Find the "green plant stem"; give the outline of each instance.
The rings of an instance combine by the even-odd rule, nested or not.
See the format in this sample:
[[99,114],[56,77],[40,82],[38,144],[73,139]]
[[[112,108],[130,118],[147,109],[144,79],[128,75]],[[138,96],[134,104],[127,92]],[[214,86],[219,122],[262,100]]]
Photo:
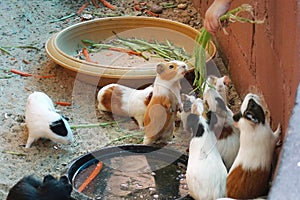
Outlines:
[[74,125],[70,125],[71,130],[72,129],[83,128],[90,128],[101,127],[105,127],[109,125],[121,123],[119,122],[124,122],[122,121],[113,121],[111,122],[106,122],[94,124],[86,124]]
[[220,22],[222,22],[230,18],[231,15],[234,15],[242,11],[243,10],[241,6],[236,8],[235,8],[229,11],[223,15],[219,18]]
[[[206,54],[205,50],[209,48],[209,44],[211,36],[211,35],[204,27],[200,35],[201,36],[197,35],[195,39],[196,43],[194,50],[195,61],[194,68],[195,77],[193,85],[194,85],[196,90],[200,89],[200,95],[202,95],[205,88],[206,76]],[[243,11],[250,13],[253,18],[253,9],[250,5],[246,4],[242,5],[229,11],[225,14],[219,18],[220,22],[227,20],[231,22],[235,22],[235,21],[239,22],[258,23],[263,23],[264,20],[253,20],[246,18],[238,16],[239,13]]]
[[6,50],[4,47],[0,47],[0,51],[1,51],[9,55],[11,55],[10,51]]
[[185,61],[190,59],[190,57],[185,51],[183,48],[177,47],[171,44],[171,42],[167,40],[165,44],[155,41],[154,43],[135,38],[126,38],[120,37],[117,33],[113,32],[115,34],[116,38],[117,39],[112,40],[109,44],[98,44],[90,40],[83,40],[81,41],[85,44],[90,45],[90,51],[105,49],[113,47],[129,49],[134,51],[137,52],[141,53],[141,55],[145,60],[149,60],[149,56],[148,58],[144,53],[145,51],[153,55],[150,56],[158,56],[165,59],[172,60],[180,60]]
[[21,45],[17,46],[1,46],[0,49],[2,51],[10,55],[12,54],[6,49],[17,48],[27,48],[31,49],[40,50],[39,48],[29,45]]
[[7,75],[3,76],[0,76],[0,79],[7,79],[17,76],[15,75]]
[[166,9],[169,8],[173,8],[177,7],[177,5],[172,3],[165,3],[161,5],[163,6],[162,7]]
[[202,96],[203,92],[202,86],[205,81],[206,77],[206,49],[209,48],[209,44],[210,38],[211,36],[209,32],[204,28],[201,33],[199,37],[199,35],[196,36],[196,46],[194,51],[195,57],[195,70],[194,68],[195,77],[193,85],[200,91],[200,96]]
[[73,18],[72,17],[76,16],[76,13],[72,13],[69,15],[65,16],[61,18],[50,21],[50,23],[53,23],[65,20],[69,18]]
[[27,156],[27,154],[25,153],[10,151],[2,151],[2,153],[14,155],[19,156]]
[[130,134],[123,136],[119,137],[110,141],[110,142],[105,145],[106,146],[108,146],[116,142],[124,140],[130,138],[137,136],[143,135],[145,133],[143,132],[138,132]]

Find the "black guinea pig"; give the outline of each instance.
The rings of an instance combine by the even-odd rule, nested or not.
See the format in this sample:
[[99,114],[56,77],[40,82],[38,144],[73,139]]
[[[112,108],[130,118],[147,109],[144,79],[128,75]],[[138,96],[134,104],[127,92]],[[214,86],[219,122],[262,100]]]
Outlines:
[[7,197],[7,200],[76,200],[71,198],[72,186],[69,182],[68,178],[65,176],[63,176],[58,180],[51,175],[45,176],[43,182],[37,179],[32,175],[23,178],[15,185],[11,188]]

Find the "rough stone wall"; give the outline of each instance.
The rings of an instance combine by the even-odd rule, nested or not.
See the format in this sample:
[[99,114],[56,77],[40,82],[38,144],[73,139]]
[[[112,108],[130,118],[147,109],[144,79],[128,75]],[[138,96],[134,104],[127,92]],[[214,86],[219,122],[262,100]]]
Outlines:
[[[246,0],[233,0],[230,8],[234,8],[244,3],[248,3],[254,7],[255,15],[259,20],[265,18],[264,24],[257,25],[237,23],[231,25],[226,29],[229,35],[225,35],[222,31],[219,31],[216,37],[217,46],[219,47],[230,72],[231,77],[239,93],[243,95],[247,93],[250,86],[256,86],[263,94],[271,112],[273,129],[280,123],[283,125],[283,133],[286,130],[292,109],[294,106],[296,91],[300,79],[299,46],[299,2],[295,0],[281,1],[283,0]],[[195,6],[203,16],[206,10],[213,0],[193,0]]]

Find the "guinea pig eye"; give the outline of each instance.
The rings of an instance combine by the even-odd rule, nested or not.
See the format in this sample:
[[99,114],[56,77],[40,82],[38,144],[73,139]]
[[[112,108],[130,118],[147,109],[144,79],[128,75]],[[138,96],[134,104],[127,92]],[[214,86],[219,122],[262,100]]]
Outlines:
[[169,68],[169,69],[173,69],[174,67],[174,65],[170,65]]

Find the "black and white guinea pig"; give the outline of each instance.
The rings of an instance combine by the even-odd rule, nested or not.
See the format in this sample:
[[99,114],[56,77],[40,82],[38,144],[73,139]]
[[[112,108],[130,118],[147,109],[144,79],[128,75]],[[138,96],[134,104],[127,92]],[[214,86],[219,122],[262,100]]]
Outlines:
[[59,180],[55,179],[52,175],[45,176],[43,182],[37,179],[33,175],[27,176],[23,178],[15,185],[11,188],[7,197],[7,200],[75,200],[71,198],[72,186],[69,182],[68,178],[66,176],[62,176]]
[[107,111],[117,115],[124,116],[132,117],[136,120],[138,124],[140,129],[143,129],[144,125],[144,116],[146,108],[149,103],[152,96],[153,87],[149,86],[144,89],[134,89],[123,85],[117,84],[110,84],[105,86],[100,89],[97,96],[98,104],[98,109],[102,111]]
[[227,171],[225,166],[220,155],[216,145],[217,141],[216,137],[212,129],[217,120],[216,115],[210,111],[204,116],[208,116],[206,120],[202,115],[190,114],[188,117],[188,127],[192,130],[194,137],[191,139],[189,147],[189,155],[187,168],[186,175],[186,179],[189,190],[189,194],[196,200],[216,200],[214,199],[225,197],[226,191],[226,183]]
[[67,121],[68,119],[61,115],[56,112],[54,105],[52,101],[49,96],[42,92],[34,92],[28,96],[25,113],[25,121],[28,129],[28,133],[29,133],[26,145],[26,148],[30,148],[33,142],[40,138],[46,138],[58,143],[67,144],[71,143],[73,140],[73,134]]
[[210,88],[205,91],[203,95],[203,99],[208,108],[207,109],[211,111],[216,113],[217,118],[217,122],[214,127],[214,131],[218,139],[218,149],[225,164],[228,170],[229,170],[235,159],[239,149],[240,143],[240,137],[239,139],[240,134],[238,128],[235,127],[233,118],[233,114],[231,110],[227,107],[223,99],[217,90],[213,88]]

